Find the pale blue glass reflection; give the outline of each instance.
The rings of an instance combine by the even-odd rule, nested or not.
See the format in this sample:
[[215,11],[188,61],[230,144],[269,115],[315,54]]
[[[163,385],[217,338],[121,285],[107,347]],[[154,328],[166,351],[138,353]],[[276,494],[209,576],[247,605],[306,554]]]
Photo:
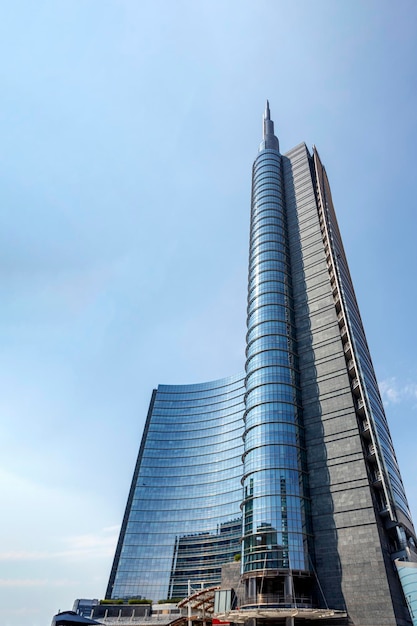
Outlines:
[[299,402],[299,378],[291,294],[291,275],[287,241],[280,154],[277,150],[262,150],[254,163],[251,224],[251,241],[249,271],[246,366],[244,483],[245,497],[244,503],[243,572],[248,573],[261,569],[309,569],[306,530],[307,502],[300,486],[304,483],[305,459]]
[[241,484],[243,444],[244,379],[240,376],[204,384],[180,386],[160,386],[155,396],[144,437],[144,442],[123,536],[123,546],[113,575],[111,597],[116,598],[141,597],[155,600],[186,596],[189,578],[194,585],[212,586],[219,583],[221,566],[224,562],[231,561],[241,549],[242,519],[241,514],[242,488]]

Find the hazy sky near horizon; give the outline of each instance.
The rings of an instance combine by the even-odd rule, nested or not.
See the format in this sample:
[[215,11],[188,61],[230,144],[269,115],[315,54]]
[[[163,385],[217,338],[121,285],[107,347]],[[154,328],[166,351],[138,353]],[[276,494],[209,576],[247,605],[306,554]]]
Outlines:
[[243,368],[251,170],[261,136],[263,104],[268,97],[283,153],[302,141],[317,146],[328,173],[350,267],[409,500],[417,521],[416,447],[417,389],[416,289],[417,71],[417,5],[414,1],[260,0],[18,0],[3,4],[0,23],[0,159],[1,227],[0,394],[2,428],[0,466],[2,514],[0,524],[0,623],[4,626],[45,626],[59,609],[70,609],[76,597],[103,597],[152,389],[158,384],[199,382],[237,373]]

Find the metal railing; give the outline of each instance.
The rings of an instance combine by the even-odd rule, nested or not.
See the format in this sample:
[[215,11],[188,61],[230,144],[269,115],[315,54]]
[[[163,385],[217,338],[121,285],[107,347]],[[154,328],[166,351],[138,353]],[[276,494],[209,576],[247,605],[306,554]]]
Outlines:
[[287,596],[280,594],[258,594],[255,596],[249,596],[245,598],[244,605],[270,605],[295,606],[312,606],[312,598],[309,596],[298,596],[290,598]]

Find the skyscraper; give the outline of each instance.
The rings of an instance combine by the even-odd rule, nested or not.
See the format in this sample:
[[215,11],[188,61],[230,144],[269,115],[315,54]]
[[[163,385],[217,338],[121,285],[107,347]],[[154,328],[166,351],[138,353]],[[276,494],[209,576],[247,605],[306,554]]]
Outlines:
[[296,619],[314,619],[314,608],[330,610],[319,621],[326,624],[332,610],[337,611],[340,622],[357,626],[386,626],[411,624],[410,609],[401,587],[398,563],[417,561],[416,536],[389,432],[335,214],[328,179],[316,148],[310,152],[303,143],[281,156],[267,102],[262,143],[253,165],[245,374],[198,385],[160,386],[153,393],[107,591],[107,598],[145,597],[155,600],[187,596],[188,582],[207,587],[219,584],[222,565],[241,555],[241,616],[247,608],[270,609],[277,625],[289,606],[303,606],[307,611]]

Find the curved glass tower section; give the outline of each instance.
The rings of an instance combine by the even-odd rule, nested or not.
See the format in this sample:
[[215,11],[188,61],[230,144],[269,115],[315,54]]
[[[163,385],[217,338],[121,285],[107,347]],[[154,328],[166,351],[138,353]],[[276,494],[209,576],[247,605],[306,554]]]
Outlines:
[[288,245],[281,155],[267,103],[264,119],[264,137],[253,170],[248,302],[244,453],[244,472],[243,476],[244,496],[243,574],[247,581],[248,603],[272,597],[274,603],[284,603],[293,590],[294,580],[290,580],[292,570],[309,572],[307,544],[305,476],[306,472],[301,413],[297,350],[294,323],[290,261]]
[[194,585],[209,587],[220,582],[221,564],[232,560],[240,552],[241,528],[241,510],[242,438],[244,383],[242,375],[202,384],[178,386],[160,385],[153,394],[106,596],[110,598],[144,598],[156,600],[185,597],[188,593],[188,580]]

